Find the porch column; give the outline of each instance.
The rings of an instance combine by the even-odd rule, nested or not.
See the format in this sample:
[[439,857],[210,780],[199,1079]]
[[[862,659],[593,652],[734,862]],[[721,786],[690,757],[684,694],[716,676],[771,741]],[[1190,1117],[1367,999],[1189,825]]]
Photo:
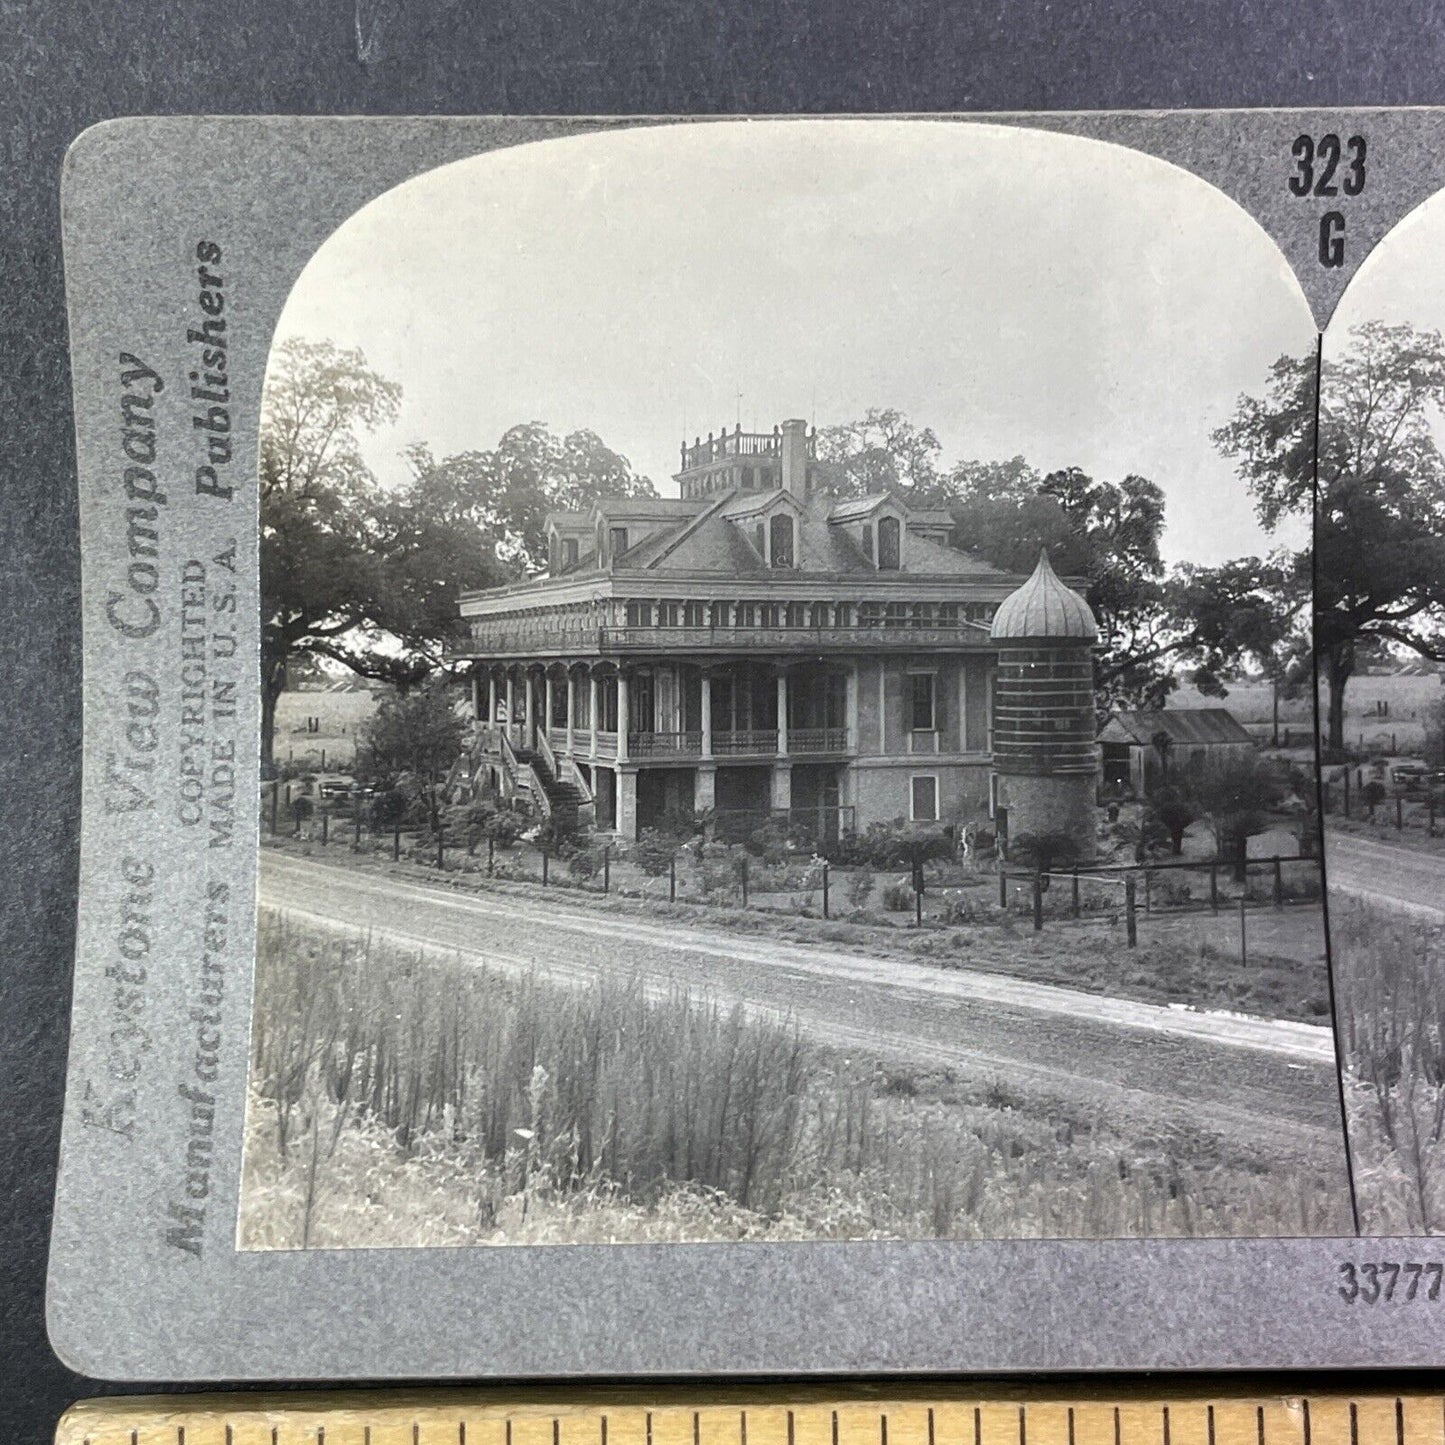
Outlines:
[[514,669],[509,669],[507,673],[507,718],[506,729],[508,737],[514,744],[519,741],[517,699],[517,677]]
[[547,737],[547,741],[550,745],[550,733],[553,703],[553,680],[550,668],[544,673],[544,709],[542,719],[542,730]]
[[534,745],[534,690],[532,673],[529,667],[523,674],[523,711],[521,747],[529,749]]
[[858,666],[856,662],[850,664],[846,675],[845,690],[845,719],[847,731],[845,741],[846,749],[851,752],[861,752],[859,728],[859,673]]
[[469,678],[470,686],[470,697],[473,713],[473,723],[481,722],[481,689],[480,672],[475,666],[470,672]]
[[573,668],[569,663],[566,673],[566,750],[569,755],[574,751],[575,704],[576,697],[575,676]]
[[712,675],[709,669],[703,668],[701,675],[701,698],[700,705],[701,737],[700,756],[705,759],[712,758]]
[[771,773],[771,806],[774,811],[790,811],[792,802],[792,766],[789,762],[775,763]]
[[786,668],[780,668],[777,675],[777,751],[779,755],[788,755],[788,682]]
[[616,771],[616,830],[624,840],[635,840],[637,836],[637,772],[632,769],[623,770],[620,766]]
[[695,779],[694,810],[700,812],[714,809],[716,805],[716,767],[710,764],[697,768]]
[[[628,761],[629,705],[629,691],[627,675],[619,668],[617,675],[617,759],[619,763]],[[635,809],[635,775],[631,783]]]
[[589,756],[595,760],[598,754],[599,700],[599,681],[595,670],[589,666],[588,673],[590,737],[589,742]]
[[488,700],[487,723],[496,723],[498,711],[498,692],[496,675],[494,669],[488,669]]

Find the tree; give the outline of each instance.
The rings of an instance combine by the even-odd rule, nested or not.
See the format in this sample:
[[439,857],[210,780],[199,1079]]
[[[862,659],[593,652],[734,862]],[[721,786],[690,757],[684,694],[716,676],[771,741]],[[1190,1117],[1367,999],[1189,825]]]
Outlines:
[[501,552],[519,568],[538,568],[546,564],[545,516],[551,511],[586,512],[596,501],[613,497],[652,497],[657,494],[651,480],[634,472],[628,459],[605,445],[595,433],[584,428],[561,438],[536,421],[509,428],[494,449],[461,453],[438,462],[423,448],[413,450],[413,465],[433,478],[436,485],[465,500],[474,525],[497,538]]
[[1281,357],[1273,366],[1260,396],[1241,396],[1231,420],[1214,434],[1216,443],[1252,490],[1261,522],[1271,529],[1290,516],[1314,519],[1314,641],[1330,691],[1326,746],[1336,755],[1344,750],[1344,693],[1365,648],[1382,644],[1403,647],[1430,658],[1445,659],[1445,460],[1433,434],[1445,396],[1445,343],[1438,332],[1372,322],[1352,329],[1350,347],[1317,378],[1315,357]]
[[292,658],[323,657],[402,688],[415,686],[440,664],[445,641],[457,630],[457,591],[504,580],[493,549],[421,471],[396,489],[381,487],[361,456],[361,437],[397,418],[401,389],[371,369],[361,352],[294,338],[275,350],[269,367],[261,420],[260,473],[262,632],[262,761],[271,759],[275,709]]
[[1185,790],[1177,787],[1165,787],[1154,793],[1149,802],[1150,815],[1169,838],[1171,852],[1176,856],[1182,854],[1184,832],[1199,816],[1198,806]]
[[1188,783],[1189,796],[1197,806],[1201,815],[1209,819],[1215,838],[1217,857],[1235,857],[1236,878],[1243,880],[1247,838],[1264,829],[1267,811],[1278,804],[1285,792],[1285,785],[1279,771],[1254,752],[1241,753],[1232,751],[1223,757],[1207,758]]
[[937,460],[941,447],[932,429],[915,427],[901,412],[891,408],[870,408],[861,419],[820,429],[817,436],[817,454],[822,466],[817,490],[845,498],[893,492],[905,496],[916,505],[930,505],[938,482]]
[[457,710],[453,694],[444,679],[435,679],[420,688],[386,697],[358,732],[354,774],[362,785],[381,791],[413,791],[425,804],[434,831],[440,826],[439,788],[461,752],[467,724]]

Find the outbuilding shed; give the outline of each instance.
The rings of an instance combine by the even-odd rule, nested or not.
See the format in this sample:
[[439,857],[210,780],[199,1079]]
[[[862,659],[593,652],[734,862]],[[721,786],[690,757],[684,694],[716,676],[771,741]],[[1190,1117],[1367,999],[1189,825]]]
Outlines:
[[1099,733],[1105,789],[1142,797],[1167,784],[1170,778],[1182,778],[1202,768],[1206,760],[1253,751],[1253,738],[1227,708],[1216,708],[1127,711],[1115,714]]

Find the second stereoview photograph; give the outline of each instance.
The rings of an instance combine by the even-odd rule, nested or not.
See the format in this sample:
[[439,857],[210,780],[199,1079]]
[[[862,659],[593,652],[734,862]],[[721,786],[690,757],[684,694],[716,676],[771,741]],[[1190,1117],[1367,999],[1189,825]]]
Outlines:
[[[262,816],[257,959],[239,1244],[249,1250],[733,1241],[1335,1235],[1355,1228],[1326,944],[1320,804],[1340,845],[1367,859],[1397,804],[1433,859],[1414,759],[1439,732],[1437,672],[1405,661],[1388,628],[1358,640],[1322,711],[1352,794],[1317,788],[1310,485],[1293,475],[1315,406],[1316,327],[1295,278],[1258,223],[1203,180],[1125,148],[1018,127],[831,120],[661,125],[528,144],[435,168],[383,194],[336,228],[297,280],[272,342],[261,425]],[[1397,956],[1354,918],[1373,962],[1352,974],[1348,1089],[1380,1221],[1427,1228],[1440,1207],[1409,1166],[1428,1171],[1444,1115],[1435,974],[1412,1041],[1385,1039]],[[1408,339],[1358,314],[1330,345],[1343,386],[1398,365]],[[1440,474],[1433,427],[1445,357],[1422,331],[1438,379],[1404,430]],[[1429,952],[1429,923],[1388,921]]]

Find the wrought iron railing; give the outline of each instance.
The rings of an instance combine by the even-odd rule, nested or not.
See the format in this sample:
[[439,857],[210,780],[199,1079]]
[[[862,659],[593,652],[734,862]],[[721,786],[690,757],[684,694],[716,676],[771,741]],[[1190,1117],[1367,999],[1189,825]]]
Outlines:
[[744,730],[714,732],[712,736],[712,750],[715,755],[725,756],[767,754],[777,753],[779,735],[777,729],[752,729]]
[[702,749],[702,736],[701,732],[685,731],[681,732],[630,732],[628,738],[628,749],[630,757],[643,758],[653,758],[669,756],[699,756]]
[[789,754],[828,753],[848,751],[847,728],[841,727],[789,728],[787,736]]

